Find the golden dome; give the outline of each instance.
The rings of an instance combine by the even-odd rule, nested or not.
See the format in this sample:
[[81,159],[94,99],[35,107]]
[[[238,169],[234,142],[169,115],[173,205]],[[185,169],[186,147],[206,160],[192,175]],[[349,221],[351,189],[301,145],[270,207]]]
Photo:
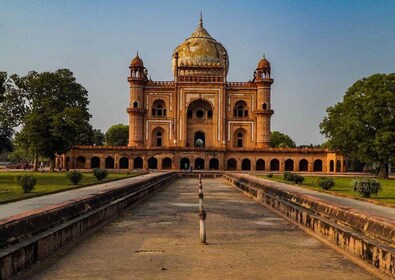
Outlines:
[[139,57],[138,52],[136,56],[136,57],[132,59],[130,66],[140,67],[144,67],[142,59]]
[[[199,25],[189,38],[188,38],[180,45],[174,50],[173,55],[173,73],[175,69],[175,56],[178,52],[178,66],[207,66],[212,65],[226,67],[226,74],[228,73],[229,61],[227,53],[225,48],[221,44],[211,37],[207,30],[203,26],[203,21],[201,16],[200,20]],[[226,56],[226,65],[224,65],[223,57],[224,53]]]

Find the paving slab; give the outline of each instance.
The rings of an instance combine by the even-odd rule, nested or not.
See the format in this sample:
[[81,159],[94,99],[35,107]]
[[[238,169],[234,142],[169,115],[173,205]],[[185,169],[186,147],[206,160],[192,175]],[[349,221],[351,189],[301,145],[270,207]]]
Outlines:
[[53,194],[49,194],[44,196],[36,197],[23,200],[0,205],[0,220],[14,216],[29,211],[47,207],[55,204],[59,204],[67,201],[80,198],[85,196],[92,195],[105,191],[121,187],[148,179],[149,178],[161,175],[164,173],[162,172],[154,172],[147,174],[143,175],[124,179],[111,182],[102,183],[97,185],[91,186],[75,189]]
[[395,224],[395,208],[383,206],[351,198],[338,196],[326,193],[320,192],[297,186],[279,182],[277,182],[247,174],[243,174],[239,173],[240,176],[243,177],[260,182],[269,186],[273,186],[279,189],[289,192],[303,194],[301,195],[312,197],[317,200],[324,202],[328,204],[336,206],[366,215],[367,216],[374,217],[380,220],[385,220],[388,222]]
[[42,269],[30,272],[29,279],[250,279],[352,279],[360,280],[376,278],[303,231],[293,224],[270,211],[261,205],[243,195],[243,193],[223,179],[203,179],[204,203],[207,214],[207,237],[208,245],[201,245],[199,239],[198,192],[198,178],[178,179],[171,185],[156,193],[149,199],[127,210],[122,217],[104,227],[46,263]]

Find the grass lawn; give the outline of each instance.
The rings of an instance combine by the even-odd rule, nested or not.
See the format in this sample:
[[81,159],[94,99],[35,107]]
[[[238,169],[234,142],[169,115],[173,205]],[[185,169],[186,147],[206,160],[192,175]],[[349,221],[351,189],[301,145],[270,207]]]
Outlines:
[[[386,179],[388,180],[378,179],[381,183],[382,189],[377,196],[372,196],[370,199],[378,202],[395,206],[395,179]],[[361,198],[357,192],[352,191],[350,186],[351,182],[354,178],[350,177],[331,177],[335,182],[335,186],[328,191],[330,192],[354,198]],[[317,184],[317,180],[318,176],[304,176],[305,180],[301,187],[304,187],[315,190],[322,191],[322,190]],[[273,175],[272,179],[265,176],[260,176],[260,177],[271,180],[280,182],[289,183],[283,179],[283,175]],[[329,175],[325,177],[330,177]]]
[[[39,194],[49,193],[72,188],[75,187],[68,179],[65,172],[60,173],[56,172],[51,173],[47,172],[45,173],[25,171],[18,171],[14,172],[0,172],[0,204],[10,200],[25,198]],[[83,178],[79,185],[79,186],[109,181],[120,178],[132,177],[138,175],[137,173],[125,174],[127,173],[109,173],[109,176],[101,181],[99,181],[94,177],[92,173],[83,173]],[[35,186],[33,191],[29,193],[24,193],[21,186],[16,185],[16,176],[26,174],[33,174],[37,179],[37,183]]]

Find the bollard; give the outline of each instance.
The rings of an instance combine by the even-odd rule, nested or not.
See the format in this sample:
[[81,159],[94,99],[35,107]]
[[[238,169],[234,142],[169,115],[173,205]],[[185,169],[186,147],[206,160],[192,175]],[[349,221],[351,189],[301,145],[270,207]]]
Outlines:
[[201,178],[202,178],[201,174],[199,174],[199,208],[200,226],[200,240],[202,244],[207,244],[206,241],[206,223],[205,225],[206,214],[205,210],[203,208],[203,196],[204,198],[202,184]]
[[199,211],[200,223],[200,239],[202,244],[207,244],[206,241],[206,226],[205,221],[206,217],[206,213],[204,209],[202,209]]

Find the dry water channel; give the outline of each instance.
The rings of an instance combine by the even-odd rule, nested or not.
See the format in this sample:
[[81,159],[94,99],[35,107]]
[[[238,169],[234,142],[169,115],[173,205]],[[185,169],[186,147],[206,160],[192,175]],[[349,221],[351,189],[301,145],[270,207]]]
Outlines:
[[167,187],[156,193],[147,200],[127,210],[122,217],[110,223],[46,263],[44,267],[31,273],[32,279],[218,279],[373,279],[376,278],[344,257],[301,230],[297,226],[272,212],[247,197],[241,192],[223,179],[203,179],[204,205],[207,215],[207,237],[208,245],[201,245],[199,239],[198,190],[198,178],[176,180]]

